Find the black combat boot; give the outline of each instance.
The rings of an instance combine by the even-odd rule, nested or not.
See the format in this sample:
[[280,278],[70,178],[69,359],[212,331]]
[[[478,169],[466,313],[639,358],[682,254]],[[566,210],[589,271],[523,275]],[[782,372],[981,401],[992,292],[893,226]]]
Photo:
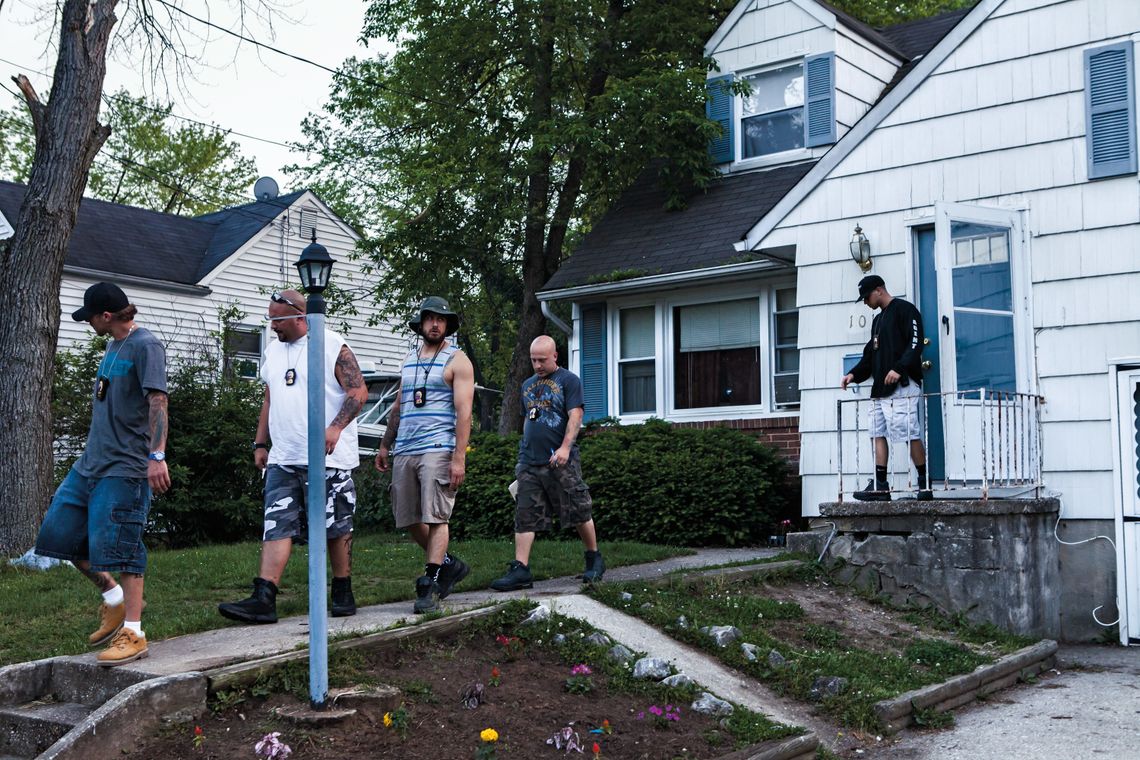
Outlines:
[[276,604],[276,596],[279,588],[271,581],[258,577],[253,580],[253,592],[250,597],[238,602],[218,604],[218,611],[222,616],[233,620],[249,623],[277,623]]
[[331,615],[335,617],[354,616],[357,609],[351,585],[351,577],[338,578],[333,576],[331,594],[332,599],[331,608]]

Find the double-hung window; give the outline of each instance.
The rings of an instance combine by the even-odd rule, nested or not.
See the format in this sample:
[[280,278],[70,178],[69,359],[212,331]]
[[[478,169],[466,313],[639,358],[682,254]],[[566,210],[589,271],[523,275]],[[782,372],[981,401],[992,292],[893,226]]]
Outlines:
[[651,413],[656,411],[655,306],[621,309],[619,316],[619,414]]
[[801,61],[794,64],[745,76],[744,81],[750,86],[751,94],[741,97],[741,159],[747,159],[805,147],[804,112],[804,68]]
[[225,370],[233,376],[244,379],[256,380],[259,376],[262,348],[262,332],[260,328],[244,326],[235,326],[227,329],[225,333],[224,344],[224,360]]
[[775,301],[773,313],[773,391],[775,405],[781,407],[798,406],[799,399],[798,311],[796,305],[796,290],[792,288],[775,289]]

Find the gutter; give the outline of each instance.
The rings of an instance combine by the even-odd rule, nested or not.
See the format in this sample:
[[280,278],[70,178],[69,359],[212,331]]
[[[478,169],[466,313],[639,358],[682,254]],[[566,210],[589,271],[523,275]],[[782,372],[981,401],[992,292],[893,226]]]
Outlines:
[[570,338],[573,338],[573,329],[552,312],[549,305],[550,302],[546,300],[540,300],[541,311],[544,316]]
[[608,283],[584,285],[539,292],[535,295],[543,305],[545,315],[545,301],[580,300],[580,298],[667,288],[678,288],[705,282],[761,274],[795,266],[787,262],[779,264],[774,261],[784,261],[778,257],[772,256],[760,261],[753,261],[674,273],[655,275]]
[[69,265],[65,265],[62,273],[95,280],[114,279],[116,283],[128,285],[135,285],[164,292],[204,297],[213,293],[212,289],[205,286],[187,284],[122,274],[113,272]]

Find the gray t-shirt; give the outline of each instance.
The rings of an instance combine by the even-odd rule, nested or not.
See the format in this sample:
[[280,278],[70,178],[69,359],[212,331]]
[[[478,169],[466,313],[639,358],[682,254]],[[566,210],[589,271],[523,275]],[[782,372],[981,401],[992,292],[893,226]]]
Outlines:
[[[100,364],[92,395],[92,420],[84,452],[74,467],[82,475],[89,478],[114,477],[145,477],[147,473],[147,458],[150,451],[149,407],[146,395],[149,391],[167,392],[165,349],[153,334],[144,328],[136,328],[126,339],[110,342]],[[102,399],[98,398],[101,377],[108,383]]]

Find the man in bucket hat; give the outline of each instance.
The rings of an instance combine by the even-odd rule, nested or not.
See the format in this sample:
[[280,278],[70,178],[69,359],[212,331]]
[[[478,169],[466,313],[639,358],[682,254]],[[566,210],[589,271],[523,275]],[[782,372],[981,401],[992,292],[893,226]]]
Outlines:
[[[165,454],[168,429],[165,348],[151,332],[135,324],[136,308],[118,286],[101,281],[85,291],[83,306],[71,315],[75,321],[87,321],[99,336],[111,336],[92,388],[92,421],[84,451],[57,489],[39,531],[35,550],[38,555],[71,561],[102,593],[101,626],[88,637],[90,646],[110,645],[96,657],[100,666],[118,666],[147,656],[147,640],[141,627],[144,575],[148,558],[142,534],[147,521],[152,491],[163,494],[171,485]],[[111,572],[119,572],[119,583],[112,577]]]
[[857,300],[880,312],[872,321],[872,337],[864,347],[862,358],[841,381],[841,388],[846,389],[849,383],[872,379],[870,421],[871,435],[874,441],[875,475],[864,490],[853,493],[856,499],[866,501],[889,501],[891,497],[887,476],[888,442],[907,443],[918,475],[917,500],[930,500],[933,494],[929,489],[919,410],[921,400],[923,329],[921,313],[912,303],[888,293],[883,278],[869,274],[860,281]]
[[456,493],[465,476],[465,457],[470,433],[474,391],[473,367],[468,357],[449,339],[459,328],[459,317],[441,296],[426,297],[408,326],[420,339],[401,366],[401,387],[392,407],[384,437],[379,445],[375,465],[381,473],[392,469],[391,503],[397,529],[407,528],[413,540],[425,551],[425,574],[415,581],[414,613],[420,614],[439,610],[439,602],[470,572],[467,564],[447,551],[449,539],[449,520],[453,510]]

